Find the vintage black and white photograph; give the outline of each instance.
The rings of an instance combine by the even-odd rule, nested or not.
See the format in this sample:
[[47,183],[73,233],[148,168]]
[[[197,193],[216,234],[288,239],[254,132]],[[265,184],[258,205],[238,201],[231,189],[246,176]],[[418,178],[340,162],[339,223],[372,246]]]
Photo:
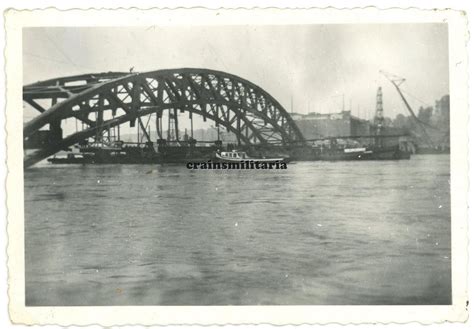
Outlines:
[[453,305],[451,153],[453,128],[449,118],[466,109],[451,106],[449,26],[448,22],[240,24],[165,25],[157,21],[156,25],[126,26],[28,26],[21,28],[21,76],[23,137],[22,146],[24,225],[24,302],[26,307],[131,306],[379,305]]

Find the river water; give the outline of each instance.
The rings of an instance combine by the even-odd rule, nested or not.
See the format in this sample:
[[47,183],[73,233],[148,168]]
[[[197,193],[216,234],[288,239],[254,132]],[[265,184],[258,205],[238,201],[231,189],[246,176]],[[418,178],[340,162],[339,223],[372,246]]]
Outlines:
[[451,303],[449,155],[420,155],[404,161],[326,162],[292,162],[286,170],[189,170],[183,165],[166,166],[150,165],[40,165],[25,171],[26,306],[67,305],[192,305],[325,304],[447,304]]

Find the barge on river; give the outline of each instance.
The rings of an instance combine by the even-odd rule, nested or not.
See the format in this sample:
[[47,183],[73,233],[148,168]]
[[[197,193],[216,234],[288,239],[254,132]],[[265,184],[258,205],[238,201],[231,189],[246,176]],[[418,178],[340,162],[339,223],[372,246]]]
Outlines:
[[[224,148],[221,142],[204,146],[186,145],[153,145],[153,143],[116,143],[112,145],[102,145],[94,143],[76,147],[79,151],[58,154],[48,159],[49,163],[58,164],[154,164],[200,162],[212,160],[229,162],[247,160],[266,162],[313,161],[346,161],[369,160],[394,160],[409,159],[411,153],[399,145],[379,147],[374,146],[338,144],[333,141],[327,145],[322,144],[318,146],[310,145],[287,146],[265,145],[240,146],[229,144]],[[220,151],[222,149],[227,151]]]

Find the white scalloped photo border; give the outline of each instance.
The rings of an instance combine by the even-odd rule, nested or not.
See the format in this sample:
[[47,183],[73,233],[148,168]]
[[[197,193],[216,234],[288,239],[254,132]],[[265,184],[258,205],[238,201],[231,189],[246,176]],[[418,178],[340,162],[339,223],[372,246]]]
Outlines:
[[[73,10],[61,11],[53,8],[41,10],[22,11],[10,10],[6,11],[6,57],[7,97],[6,101],[7,129],[7,157],[8,175],[6,184],[8,215],[8,236],[9,310],[12,321],[16,323],[74,325],[98,324],[106,326],[130,324],[152,325],[177,324],[257,324],[266,323],[278,325],[286,324],[367,323],[406,323],[415,321],[423,324],[462,321],[467,320],[467,204],[468,182],[468,140],[467,133],[468,111],[468,71],[466,43],[468,39],[467,19],[464,12],[449,10],[392,9],[380,10],[374,7],[349,9],[319,8],[303,9],[207,9],[203,8],[181,9],[157,9]],[[451,110],[451,154],[452,296],[453,304],[446,306],[216,306],[140,306],[80,307],[25,307],[24,225],[22,107],[22,28],[36,26],[141,26],[164,25],[169,26],[192,25],[276,25],[297,24],[430,23],[434,22],[447,23],[449,31],[449,66],[450,90]]]

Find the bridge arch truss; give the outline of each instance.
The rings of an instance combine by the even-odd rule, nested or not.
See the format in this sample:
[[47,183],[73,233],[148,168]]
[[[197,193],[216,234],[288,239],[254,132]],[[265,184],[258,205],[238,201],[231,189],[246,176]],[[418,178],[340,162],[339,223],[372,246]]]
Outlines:
[[[305,141],[302,134],[289,114],[274,97],[261,88],[249,81],[228,73],[213,70],[188,68],[182,69],[161,70],[143,73],[133,73],[111,72],[58,78],[23,86],[23,100],[37,111],[38,115],[24,124],[23,134],[25,143],[48,124],[51,130],[60,130],[61,122],[69,118],[75,118],[82,122],[83,129],[50,141],[47,145],[25,156],[24,165],[27,167],[59,151],[97,134],[99,130],[109,129],[128,122],[133,126],[137,123],[143,125],[140,117],[154,113],[161,118],[165,110],[185,112],[202,116],[205,120],[210,119],[234,133],[239,141],[246,145],[257,144],[288,145]],[[46,103],[50,106],[40,105]]]

